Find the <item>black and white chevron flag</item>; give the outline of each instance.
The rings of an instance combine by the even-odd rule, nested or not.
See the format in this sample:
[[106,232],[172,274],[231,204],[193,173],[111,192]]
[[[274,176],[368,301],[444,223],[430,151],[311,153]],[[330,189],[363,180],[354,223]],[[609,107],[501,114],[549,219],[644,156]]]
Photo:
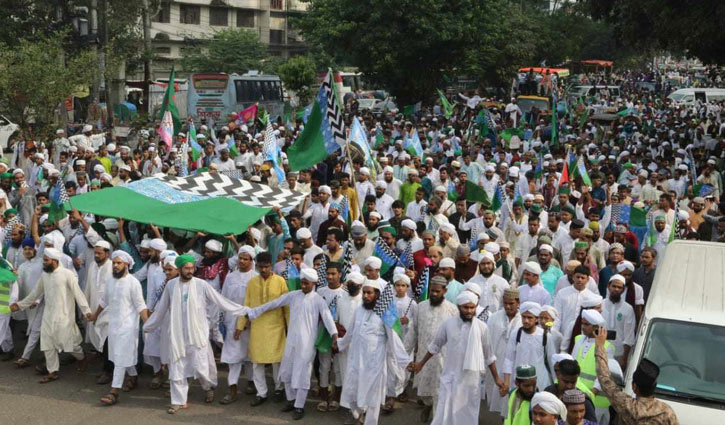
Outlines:
[[289,211],[301,203],[306,194],[279,188],[272,188],[266,185],[233,178],[219,173],[204,173],[185,177],[179,177],[160,174],[153,177],[174,189],[187,194],[203,197],[229,197],[250,206],[265,208],[279,207],[283,211]]
[[345,125],[342,112],[342,109],[337,96],[334,84],[334,78],[332,70],[328,70],[328,74],[323,82],[321,88],[326,92],[327,102],[326,115],[329,122],[332,135],[336,143],[341,146],[345,146],[346,144]]

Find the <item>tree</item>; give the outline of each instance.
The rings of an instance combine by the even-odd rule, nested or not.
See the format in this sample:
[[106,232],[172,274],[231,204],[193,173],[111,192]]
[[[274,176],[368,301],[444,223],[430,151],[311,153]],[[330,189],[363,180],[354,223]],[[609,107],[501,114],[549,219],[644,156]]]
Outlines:
[[215,33],[212,37],[196,41],[194,46],[184,49],[182,53],[181,66],[186,72],[207,72],[244,73],[250,70],[260,70],[262,66],[262,61],[267,55],[266,47],[261,43],[257,34],[250,30],[228,28]]
[[41,132],[47,132],[53,121],[53,114],[57,107],[75,91],[82,87],[87,86],[97,71],[94,54],[83,52],[70,56],[66,55],[63,48],[64,34],[56,34],[33,41],[22,39],[13,47],[0,43],[0,106],[7,111],[10,117],[23,125],[32,119]]
[[303,56],[297,56],[289,60],[285,63],[278,67],[277,71],[281,79],[287,88],[295,92],[299,99],[299,104],[307,104],[311,99],[312,91],[312,87],[316,81],[316,75],[314,62],[309,57]]
[[725,38],[720,17],[725,16],[725,3],[720,0],[681,1],[675,0],[587,0],[587,4],[593,17],[600,19],[612,25],[616,39],[620,45],[640,49],[660,49],[675,53],[682,53],[698,58],[706,63],[722,63],[725,59]]

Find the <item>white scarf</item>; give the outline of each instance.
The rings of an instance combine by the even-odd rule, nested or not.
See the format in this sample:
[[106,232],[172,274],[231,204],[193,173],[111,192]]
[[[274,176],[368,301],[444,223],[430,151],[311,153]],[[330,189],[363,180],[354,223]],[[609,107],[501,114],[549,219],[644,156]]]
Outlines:
[[204,316],[199,315],[196,288],[196,278],[192,278],[188,283],[182,283],[180,277],[175,287],[172,295],[171,312],[171,361],[177,361],[186,356],[182,319],[182,285],[188,285],[187,314],[187,318],[188,338],[191,345],[201,349],[207,345],[208,335],[208,326]]
[[475,323],[480,319],[474,317],[471,322],[467,338],[463,366],[463,371],[471,371],[481,373],[485,373],[485,361],[481,343],[483,338],[482,328]]

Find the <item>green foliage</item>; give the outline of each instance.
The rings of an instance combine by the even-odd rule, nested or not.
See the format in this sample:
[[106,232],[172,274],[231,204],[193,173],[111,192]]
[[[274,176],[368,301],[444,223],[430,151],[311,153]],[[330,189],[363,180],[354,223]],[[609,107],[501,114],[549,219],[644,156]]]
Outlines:
[[267,55],[266,47],[261,43],[257,34],[251,30],[227,28],[216,33],[211,38],[199,40],[195,46],[184,49],[182,54],[181,65],[185,72],[220,72],[241,74],[253,70],[260,70],[262,66],[262,61]]
[[[95,56],[87,52],[79,53],[71,56],[65,55],[63,45],[65,34],[54,34],[34,41],[20,39],[17,45],[13,47],[0,43],[0,106],[9,113],[11,119],[23,124],[32,118],[43,132],[52,124],[54,111],[60,103],[80,87],[87,86],[94,76],[97,69],[95,65]],[[60,62],[64,54],[66,60]]]
[[298,56],[288,60],[278,68],[278,73],[285,86],[296,93],[300,100],[300,104],[307,104],[310,100],[312,93],[311,89],[316,81],[316,77],[315,66],[313,60],[305,56]]

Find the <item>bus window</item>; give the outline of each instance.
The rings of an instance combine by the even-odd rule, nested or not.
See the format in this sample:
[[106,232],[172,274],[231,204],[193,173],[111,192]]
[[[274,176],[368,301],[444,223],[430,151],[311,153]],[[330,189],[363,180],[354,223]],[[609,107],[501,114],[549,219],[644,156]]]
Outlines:
[[693,94],[695,94],[695,97],[696,101],[705,102],[706,102],[706,95],[704,91],[697,91]]

